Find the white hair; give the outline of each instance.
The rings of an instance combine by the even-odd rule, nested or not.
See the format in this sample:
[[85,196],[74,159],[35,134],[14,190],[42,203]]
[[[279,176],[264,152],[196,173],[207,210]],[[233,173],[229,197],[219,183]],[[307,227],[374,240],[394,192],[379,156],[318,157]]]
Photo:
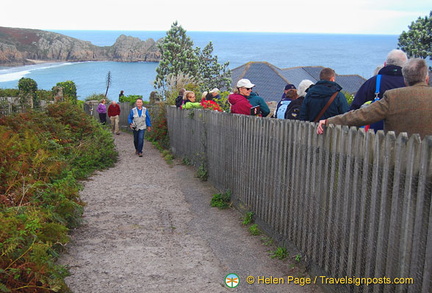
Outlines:
[[312,84],[313,86],[313,82],[309,80],[305,79],[306,80],[302,80],[299,84],[297,92],[299,97],[305,97],[306,95],[306,91]]
[[408,58],[405,52],[401,51],[403,50],[394,49],[388,53],[386,60],[386,65],[393,65],[402,67],[406,62],[407,62]]

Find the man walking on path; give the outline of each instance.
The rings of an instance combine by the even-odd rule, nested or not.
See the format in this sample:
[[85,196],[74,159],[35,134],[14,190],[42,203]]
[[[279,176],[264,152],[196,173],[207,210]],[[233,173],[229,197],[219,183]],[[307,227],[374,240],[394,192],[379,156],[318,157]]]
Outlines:
[[120,114],[121,110],[119,105],[118,105],[116,101],[112,101],[108,108],[108,115],[110,119],[111,123],[112,133],[114,133],[118,135],[120,134],[119,127]]
[[128,122],[130,127],[133,131],[135,152],[139,157],[143,157],[143,151],[145,132],[146,130],[151,131],[151,121],[149,112],[147,108],[143,106],[143,100],[140,98],[138,98],[135,104],[137,106],[130,110],[130,113],[128,117]]
[[130,153],[130,133],[114,137],[119,156],[119,160],[115,167],[96,174],[86,184],[81,193],[82,199],[87,203],[84,214],[85,224],[73,232],[67,253],[62,256],[60,263],[70,268],[71,275],[65,279],[73,293],[102,292],[106,293],[179,292],[230,292],[225,282],[227,275],[236,274],[241,280],[235,292],[261,293],[266,292],[316,293],[321,292],[315,285],[300,286],[286,283],[277,285],[256,284],[248,284],[246,280],[248,276],[262,276],[281,277],[286,280],[288,276],[304,276],[298,265],[270,258],[267,251],[276,249],[262,244],[259,236],[252,236],[241,223],[240,215],[235,209],[221,210],[209,206],[211,195],[218,192],[208,183],[201,182],[189,166],[181,165],[168,166],[155,148],[149,144],[145,161],[135,159],[135,155]]

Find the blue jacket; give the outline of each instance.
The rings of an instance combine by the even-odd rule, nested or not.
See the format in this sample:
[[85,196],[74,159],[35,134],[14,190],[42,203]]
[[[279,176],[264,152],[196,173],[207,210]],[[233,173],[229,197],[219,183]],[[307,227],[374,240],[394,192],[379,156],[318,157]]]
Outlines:
[[326,119],[330,117],[345,113],[349,110],[349,106],[345,97],[343,93],[341,93],[342,87],[338,84],[332,81],[320,80],[313,86],[308,90],[300,111],[300,120],[310,121],[314,121],[316,117],[324,107],[330,98],[335,92],[339,91],[335,99],[320,119]]
[[[379,98],[382,98],[385,91],[391,89],[405,87],[404,80],[402,74],[402,67],[393,65],[389,65],[384,67],[380,70],[378,74],[382,75],[381,80]],[[375,96],[376,82],[377,76],[373,76],[364,83],[360,88],[356,94],[350,108],[352,110],[359,109],[365,102],[373,100]]]
[[[381,75],[379,99],[383,98],[384,91],[396,88],[405,87],[404,80],[402,74],[402,67],[394,65],[389,65],[384,67],[380,70],[378,74]],[[364,83],[360,88],[356,94],[354,99],[351,105],[350,109],[353,110],[359,109],[365,102],[369,101],[373,101],[375,97],[377,76],[373,76]],[[384,125],[383,121],[379,121],[370,125],[370,128],[375,130],[375,131],[384,129]]]
[[255,92],[251,92],[249,97],[247,98],[250,104],[254,107],[259,105],[262,115],[262,117],[267,117],[270,112],[270,110],[268,106],[262,97],[258,96]]

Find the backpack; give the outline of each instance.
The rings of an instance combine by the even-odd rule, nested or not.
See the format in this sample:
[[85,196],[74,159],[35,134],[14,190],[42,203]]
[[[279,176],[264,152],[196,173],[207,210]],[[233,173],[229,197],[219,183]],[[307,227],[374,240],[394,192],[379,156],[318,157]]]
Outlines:
[[304,97],[299,97],[299,98],[290,103],[287,109],[286,110],[284,118],[286,119],[299,120],[299,116],[301,107],[304,99]]
[[183,99],[184,98],[180,95],[176,98],[175,103],[176,107],[181,107]]
[[279,102],[275,112],[275,118],[284,119],[285,119],[286,111],[291,102],[290,100],[284,100]]

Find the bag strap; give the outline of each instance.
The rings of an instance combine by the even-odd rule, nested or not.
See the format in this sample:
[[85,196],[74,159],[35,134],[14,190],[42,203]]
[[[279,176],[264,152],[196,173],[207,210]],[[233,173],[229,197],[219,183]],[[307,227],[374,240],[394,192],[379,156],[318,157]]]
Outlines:
[[380,75],[377,75],[376,82],[375,93],[375,97],[373,101],[373,102],[379,100],[379,96],[380,90],[381,79],[382,75],[378,74]]
[[339,92],[340,91],[336,91],[330,98],[326,104],[323,108],[318,114],[315,118],[313,122],[318,122],[319,120],[323,115],[328,108],[332,103],[336,97]]

